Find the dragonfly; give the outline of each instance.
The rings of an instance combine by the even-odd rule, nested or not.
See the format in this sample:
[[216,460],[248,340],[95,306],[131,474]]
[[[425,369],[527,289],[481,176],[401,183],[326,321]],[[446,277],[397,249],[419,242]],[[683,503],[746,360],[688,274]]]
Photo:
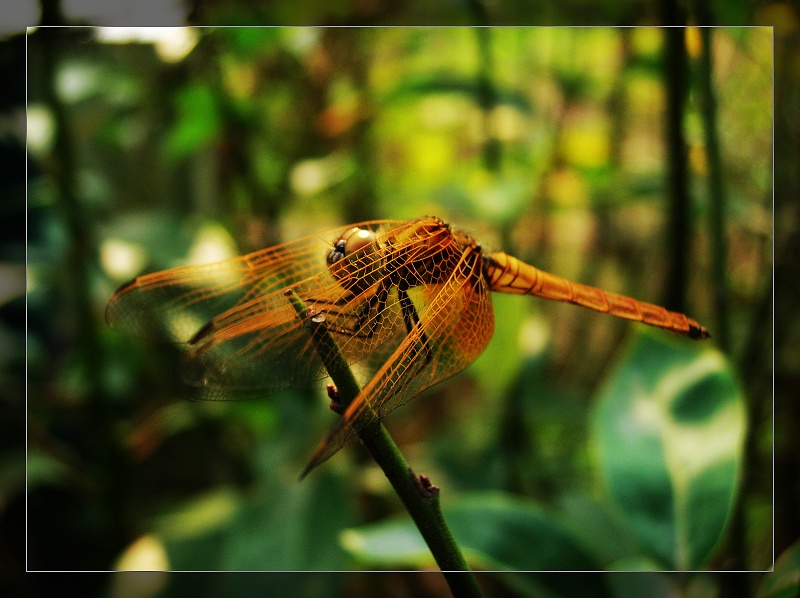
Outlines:
[[184,344],[181,377],[196,399],[215,400],[261,396],[289,387],[310,385],[328,375],[314,347],[312,328],[290,304],[290,294],[300,298],[332,337],[361,384],[361,392],[348,404],[333,431],[318,445],[303,475],[330,458],[365,428],[429,388],[469,366],[489,344],[495,326],[490,292],[530,295],[560,301],[668,330],[692,339],[709,339],[709,331],[692,319],[659,306],[575,282],[541,270],[503,252],[485,252],[474,238],[433,216],[408,221],[378,220],[353,224],[216,263],[184,267],[143,275],[122,286],[110,299],[106,313],[107,323],[125,333]]

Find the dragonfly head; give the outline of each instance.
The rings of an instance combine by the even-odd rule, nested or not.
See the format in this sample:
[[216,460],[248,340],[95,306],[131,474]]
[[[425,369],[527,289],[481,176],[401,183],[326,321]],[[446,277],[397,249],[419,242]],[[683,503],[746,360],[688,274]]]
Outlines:
[[358,227],[352,227],[340,235],[327,255],[326,262],[333,276],[346,288],[352,290],[356,288],[363,290],[374,284],[379,262],[375,254],[380,252],[374,231]]
[[367,229],[363,229],[359,227],[353,227],[341,234],[334,244],[327,257],[326,261],[329,266],[362,249],[370,245],[374,245],[376,238],[375,233]]

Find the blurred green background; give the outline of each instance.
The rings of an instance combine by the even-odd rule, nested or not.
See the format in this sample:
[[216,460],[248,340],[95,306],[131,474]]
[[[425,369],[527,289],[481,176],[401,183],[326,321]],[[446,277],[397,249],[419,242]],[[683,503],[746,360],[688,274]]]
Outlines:
[[[471,233],[488,249],[499,249],[565,277],[685,311],[713,331],[711,343],[695,343],[578,308],[526,297],[494,296],[497,327],[491,346],[474,365],[391,415],[385,423],[413,467],[440,487],[446,517],[473,567],[490,570],[765,570],[797,537],[797,520],[773,531],[772,517],[788,510],[795,492],[773,496],[773,440],[780,466],[792,467],[788,421],[772,422],[772,357],[797,378],[796,315],[773,340],[771,327],[773,66],[784,69],[782,43],[769,28],[689,29],[471,29],[227,28],[134,30],[77,28],[31,31],[4,46],[28,42],[27,331],[12,321],[26,306],[18,294],[5,298],[0,338],[12,349],[27,341],[27,361],[4,359],[7,443],[2,454],[3,528],[9,538],[21,538],[27,505],[27,567],[32,570],[399,570],[434,566],[383,475],[355,443],[300,483],[298,473],[337,417],[328,410],[323,383],[254,401],[182,402],[176,375],[181,349],[120,336],[104,324],[104,305],[117,286],[139,273],[237,255],[359,220],[436,215]],[[82,579],[84,595],[211,595],[227,590],[323,596],[354,595],[447,595],[441,576],[243,576],[210,582],[183,574],[133,574]],[[621,576],[480,575],[489,595],[626,596]],[[762,582],[758,575],[733,586],[720,575],[638,576],[642,595],[702,592],[752,596]],[[14,406],[27,369],[27,498],[23,453],[10,443],[26,430]],[[13,585],[33,595],[56,586],[56,580],[8,576]],[[11,273],[21,257],[8,238],[2,264]],[[220,8],[212,23],[236,22]],[[341,2],[343,20],[359,11]]]

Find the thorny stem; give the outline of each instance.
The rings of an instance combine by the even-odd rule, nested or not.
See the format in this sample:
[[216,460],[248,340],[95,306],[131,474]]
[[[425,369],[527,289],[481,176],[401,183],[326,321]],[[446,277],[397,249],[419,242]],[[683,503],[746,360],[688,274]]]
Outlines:
[[[473,574],[469,570],[462,554],[442,515],[439,499],[439,489],[424,475],[417,476],[410,467],[387,431],[379,421],[359,432],[360,439],[388,479],[414,521],[455,597],[481,597],[482,593]],[[325,328],[324,318],[314,318],[304,303],[294,291],[290,289],[285,292],[288,300],[306,326],[315,349],[336,386],[335,401],[345,407],[360,393],[360,389],[335,340]]]

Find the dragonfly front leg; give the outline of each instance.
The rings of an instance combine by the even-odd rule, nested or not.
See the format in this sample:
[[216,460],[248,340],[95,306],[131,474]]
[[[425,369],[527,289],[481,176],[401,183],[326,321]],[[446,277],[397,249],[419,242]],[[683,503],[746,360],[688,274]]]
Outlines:
[[328,331],[333,333],[360,338],[372,338],[378,329],[383,319],[389,292],[391,285],[382,280],[377,291],[368,298],[361,301],[361,306],[348,308],[350,304],[359,300],[359,296],[352,293],[333,302],[328,302],[318,299],[310,298],[306,300],[308,304],[313,306],[316,311],[330,316],[325,323]]

